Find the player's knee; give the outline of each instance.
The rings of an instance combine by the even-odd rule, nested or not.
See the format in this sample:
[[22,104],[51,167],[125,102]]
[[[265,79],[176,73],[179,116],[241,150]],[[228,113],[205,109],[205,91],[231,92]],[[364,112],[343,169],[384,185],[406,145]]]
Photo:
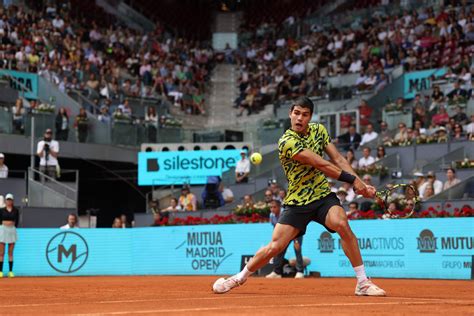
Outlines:
[[350,227],[347,218],[340,218],[334,223],[334,227],[333,228],[336,232],[341,233],[345,233],[349,231],[350,231]]
[[268,253],[272,256],[274,256],[278,254],[283,250],[283,247],[280,242],[274,241],[269,244],[267,250],[268,248]]

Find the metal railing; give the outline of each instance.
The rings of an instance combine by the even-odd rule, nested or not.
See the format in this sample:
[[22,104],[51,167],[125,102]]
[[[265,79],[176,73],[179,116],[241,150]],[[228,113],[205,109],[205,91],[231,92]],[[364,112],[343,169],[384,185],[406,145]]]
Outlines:
[[448,153],[437,159],[427,164],[422,167],[422,171],[425,173],[429,171],[436,171],[441,169],[445,169],[452,166],[451,165],[452,161],[461,160],[465,158],[465,151],[464,147],[461,147]]

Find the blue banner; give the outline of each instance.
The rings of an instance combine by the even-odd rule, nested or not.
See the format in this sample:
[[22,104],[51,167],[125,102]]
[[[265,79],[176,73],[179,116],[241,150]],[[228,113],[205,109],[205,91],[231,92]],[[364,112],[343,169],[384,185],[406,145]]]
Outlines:
[[[0,69],[0,75],[9,76],[10,87],[14,89],[19,91],[23,91],[23,96],[28,99],[38,99],[38,78],[37,74],[24,72],[14,71],[12,70]],[[16,79],[14,81],[12,77]]]
[[226,171],[235,166],[240,157],[240,150],[211,150],[203,151],[181,151],[159,152],[140,152],[138,158],[138,185],[182,185],[183,183],[194,184],[205,184],[208,176],[220,176]]
[[416,94],[424,90],[431,89],[431,76],[438,77],[443,76],[446,72],[445,67],[440,69],[434,69],[419,71],[412,72],[404,74],[404,99],[410,99],[414,98]]
[[[232,225],[217,225],[158,227],[126,229],[86,229],[70,230],[48,229],[18,229],[19,239],[15,248],[15,273],[19,276],[115,275],[213,275],[232,274],[239,271],[242,260],[255,252],[270,241],[272,230],[271,224],[236,224]],[[444,219],[376,220],[352,221],[351,225],[358,239],[367,272],[371,277],[405,278],[468,279],[473,275],[472,260],[474,253],[474,218],[450,218]],[[319,271],[323,277],[354,277],[354,272],[342,249],[338,234],[330,234],[320,225],[311,223],[303,242],[303,256],[312,259],[307,271]],[[294,257],[294,252],[290,249],[286,256]]]

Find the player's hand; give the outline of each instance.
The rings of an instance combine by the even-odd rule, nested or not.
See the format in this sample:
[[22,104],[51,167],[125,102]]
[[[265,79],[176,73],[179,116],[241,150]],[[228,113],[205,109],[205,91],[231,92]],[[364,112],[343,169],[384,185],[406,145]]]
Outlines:
[[358,178],[355,179],[353,186],[354,186],[354,190],[357,194],[361,195],[366,198],[373,198],[375,195],[376,190],[375,189],[373,186],[368,186]]

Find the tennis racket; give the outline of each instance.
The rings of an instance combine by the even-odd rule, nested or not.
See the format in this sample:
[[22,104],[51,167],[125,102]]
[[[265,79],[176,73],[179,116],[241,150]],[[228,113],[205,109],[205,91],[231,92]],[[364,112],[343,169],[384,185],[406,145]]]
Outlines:
[[419,193],[416,187],[410,184],[388,184],[385,189],[376,192],[375,200],[382,207],[389,218],[408,218],[412,216],[415,211],[419,208],[421,200]]

